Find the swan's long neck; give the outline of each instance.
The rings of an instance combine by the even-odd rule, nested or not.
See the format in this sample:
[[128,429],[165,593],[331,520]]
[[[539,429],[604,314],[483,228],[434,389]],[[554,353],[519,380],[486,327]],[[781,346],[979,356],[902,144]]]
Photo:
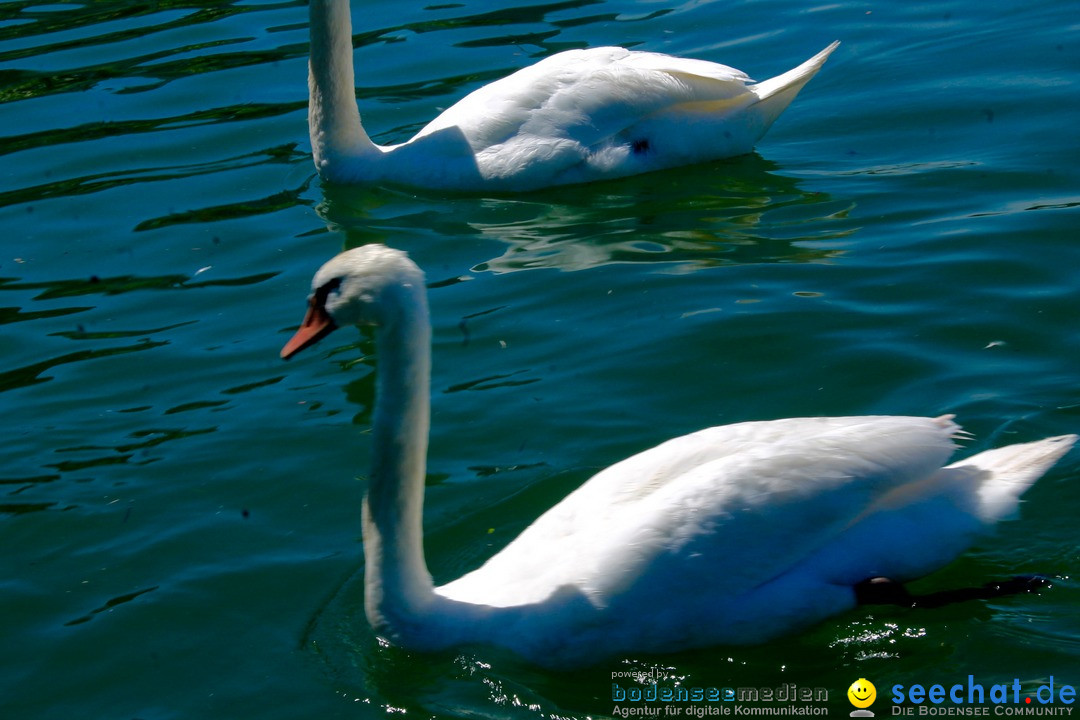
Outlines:
[[333,177],[337,166],[353,164],[340,162],[367,156],[375,157],[381,154],[362,127],[355,96],[352,38],[352,27],[348,0],[310,0],[309,129],[316,167],[324,177]]
[[408,645],[409,635],[420,631],[434,599],[433,584],[424,559],[422,517],[429,423],[430,325],[422,281],[389,299],[402,304],[379,329],[377,338],[379,362],[373,430],[374,461],[363,509],[363,534],[366,568],[365,606],[370,621],[377,630]]

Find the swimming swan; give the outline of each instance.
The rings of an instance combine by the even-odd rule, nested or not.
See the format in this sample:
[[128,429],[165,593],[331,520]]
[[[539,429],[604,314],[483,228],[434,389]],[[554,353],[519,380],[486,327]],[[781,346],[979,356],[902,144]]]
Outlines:
[[1016,510],[1019,496],[1070,449],[1075,434],[990,450],[942,468],[962,432],[949,416],[933,418],[879,416],[789,419],[718,426],[671,440],[603,470],[543,515],[480,568],[444,586],[434,587],[424,558],[422,512],[429,421],[430,330],[423,272],[402,252],[373,244],[340,254],[317,271],[304,322],[280,353],[287,359],[343,324],[375,325],[379,358],[373,428],[373,465],[362,507],[366,614],[376,633],[396,645],[419,652],[473,644],[503,646],[543,666],[570,667],[629,652],[664,652],[707,645],[755,643],[802,627],[856,606],[856,585],[880,575],[902,582],[942,567],[964,550],[979,531]]
[[390,146],[374,145],[362,126],[355,95],[350,9],[348,0],[312,0],[310,4],[309,127],[316,169],[324,179],[345,183],[388,183],[440,189],[517,191],[617,177],[748,153],[836,47],[836,42],[797,68],[756,85],[741,71],[715,63],[610,47],[561,52],[474,91],[441,114],[408,142]]

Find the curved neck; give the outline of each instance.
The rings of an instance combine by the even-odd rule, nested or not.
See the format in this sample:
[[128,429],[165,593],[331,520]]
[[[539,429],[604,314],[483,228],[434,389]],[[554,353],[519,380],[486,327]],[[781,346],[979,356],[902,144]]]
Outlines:
[[311,0],[309,16],[310,30],[309,85],[309,130],[316,167],[325,176],[332,173],[336,158],[359,156],[377,149],[363,129],[356,102],[353,64],[352,27],[348,0]]
[[429,424],[430,326],[423,282],[402,288],[401,305],[392,309],[391,318],[378,328],[376,340],[379,354],[373,433],[373,467],[363,507],[363,534],[366,568],[365,610],[372,625],[395,640],[405,641],[426,615],[434,597],[433,584],[424,559],[422,513]]

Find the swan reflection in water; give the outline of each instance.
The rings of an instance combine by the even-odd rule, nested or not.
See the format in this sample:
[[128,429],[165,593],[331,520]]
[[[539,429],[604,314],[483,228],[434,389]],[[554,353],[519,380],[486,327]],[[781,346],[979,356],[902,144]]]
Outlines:
[[[855,208],[851,200],[801,188],[802,180],[781,173],[777,164],[753,154],[741,158],[620,180],[568,188],[556,188],[524,196],[472,197],[406,193],[384,188],[361,188],[326,183],[318,212],[330,228],[346,233],[345,247],[378,242],[420,248],[420,243],[463,246],[462,261],[475,272],[502,273],[543,269],[579,271],[615,263],[669,264],[668,271],[679,272],[731,264],[825,262],[843,254],[859,227],[848,218]],[[477,250],[504,245],[498,254],[477,260]]]

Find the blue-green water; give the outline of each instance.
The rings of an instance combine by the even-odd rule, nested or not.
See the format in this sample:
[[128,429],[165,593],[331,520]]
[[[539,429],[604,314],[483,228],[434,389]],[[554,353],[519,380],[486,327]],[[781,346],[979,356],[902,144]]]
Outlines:
[[955,414],[975,436],[966,452],[1080,429],[1080,25],[1069,3],[878,3],[575,1],[507,7],[485,0],[432,5],[396,0],[354,6],[358,96],[367,126],[378,142],[401,141],[468,90],[556,50],[612,43],[726,62],[763,79],[793,66],[837,38],[843,45],[750,157],[609,183],[514,197],[457,197],[326,186],[314,178],[306,135],[306,7],[298,2],[0,3],[0,399],[5,429],[0,458],[0,714],[6,718],[586,717],[611,713],[611,672],[656,669],[667,685],[827,687],[832,715],[846,715],[845,688],[861,676],[879,686],[960,681],[1080,684],[1080,455],[1070,455],[1027,495],[1020,517],[921,586],[934,590],[1032,571],[1056,578],[1050,592],[930,611],[860,610],[769,645],[620,660],[578,673],[543,672],[483,649],[428,658],[379,647],[362,619],[359,506],[367,460],[374,360],[370,340],[347,331],[288,365],[276,353],[300,318],[311,272],[342,247],[377,241],[406,249],[428,272],[434,328],[433,426],[426,523],[431,571],[442,582],[476,566],[595,470],[666,438],[712,424],[812,414]]

